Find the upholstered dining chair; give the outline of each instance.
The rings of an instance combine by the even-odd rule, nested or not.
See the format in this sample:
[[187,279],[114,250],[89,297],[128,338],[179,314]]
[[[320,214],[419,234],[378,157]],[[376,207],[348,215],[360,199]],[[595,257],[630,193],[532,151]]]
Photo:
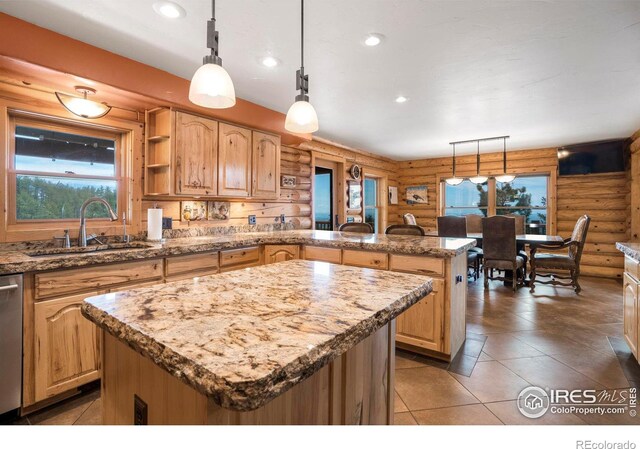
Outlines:
[[425,232],[423,228],[419,226],[415,225],[398,224],[394,224],[387,227],[384,234],[395,235],[404,235],[421,236],[425,236]]
[[373,233],[373,227],[368,223],[344,223],[340,225],[338,230],[342,232],[365,233]]
[[518,214],[507,214],[504,216],[509,217],[515,218],[516,234],[526,234],[525,220],[525,216]]
[[478,214],[469,214],[465,216],[467,229],[467,233],[482,233],[482,220],[483,216]]
[[[467,234],[466,221],[465,217],[449,216],[441,216],[437,218],[438,237],[466,238]],[[480,257],[477,252],[469,251],[467,253],[467,266],[473,268],[473,272],[474,282],[478,278],[480,271]]]
[[403,221],[405,225],[417,225],[417,223],[416,219],[414,215],[410,213],[405,213],[403,216]]
[[[526,269],[524,265],[524,259],[517,255],[516,246],[516,226],[515,219],[511,217],[499,216],[494,216],[482,219],[483,231],[484,273],[485,278],[484,283],[485,290],[487,289],[489,280],[499,280],[503,281],[507,280],[506,275],[506,270],[512,270],[512,283],[513,291],[516,291],[519,283],[523,283],[526,276]],[[493,269],[505,270],[505,276],[501,277],[493,277]]]
[[[580,271],[580,262],[590,223],[590,216],[584,215],[577,220],[571,237],[565,240],[561,246],[538,244],[532,247],[531,254],[531,264],[530,287],[532,293],[535,288],[535,282],[543,284],[566,286],[572,286],[577,294],[581,291],[581,287],[578,282]],[[553,254],[537,253],[537,249],[546,249],[553,250],[568,249],[568,254]],[[537,276],[550,277],[549,281],[538,280]],[[570,280],[569,284],[556,279],[565,280]],[[566,274],[556,274],[557,270]],[[569,273],[568,277],[565,272]]]

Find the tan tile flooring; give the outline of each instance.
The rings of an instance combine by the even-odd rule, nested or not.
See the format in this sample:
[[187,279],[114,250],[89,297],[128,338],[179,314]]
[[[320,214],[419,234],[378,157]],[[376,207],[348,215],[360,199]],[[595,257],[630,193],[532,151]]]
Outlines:
[[[547,415],[537,420],[527,419],[518,412],[514,401],[522,389],[531,384],[543,387],[562,388],[628,389],[631,385],[607,337],[621,338],[622,329],[622,287],[619,281],[593,278],[582,278],[583,292],[578,296],[569,288],[541,286],[531,295],[526,287],[515,293],[495,281],[485,293],[481,281],[470,283],[467,313],[467,329],[470,337],[464,350],[462,362],[473,369],[467,376],[450,371],[445,363],[399,351],[396,356],[395,424],[640,424],[640,419],[623,416],[604,416]],[[100,390],[95,388],[82,395],[19,420],[23,424],[100,424]],[[632,382],[637,382],[636,374],[631,373]]]

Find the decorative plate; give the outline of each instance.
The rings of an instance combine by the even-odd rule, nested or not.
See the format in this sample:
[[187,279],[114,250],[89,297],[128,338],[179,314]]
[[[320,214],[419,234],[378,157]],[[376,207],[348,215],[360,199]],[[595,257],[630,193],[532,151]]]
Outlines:
[[361,168],[357,165],[355,164],[351,166],[350,171],[352,178],[357,180],[360,179],[361,173]]

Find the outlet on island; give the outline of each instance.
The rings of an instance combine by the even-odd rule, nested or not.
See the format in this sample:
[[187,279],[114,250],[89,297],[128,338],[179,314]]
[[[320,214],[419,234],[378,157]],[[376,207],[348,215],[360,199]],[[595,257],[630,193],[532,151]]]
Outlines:
[[280,217],[280,223],[284,224],[286,221],[286,219],[285,214],[281,214]]
[[256,223],[256,215],[249,215],[248,217],[248,221],[249,225],[255,225]]

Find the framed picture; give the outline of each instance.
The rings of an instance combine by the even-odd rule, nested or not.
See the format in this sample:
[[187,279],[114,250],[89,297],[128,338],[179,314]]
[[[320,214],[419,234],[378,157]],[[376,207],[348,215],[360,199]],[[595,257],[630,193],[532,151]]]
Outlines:
[[354,182],[350,182],[348,186],[348,209],[357,209],[361,207],[362,199],[361,187],[360,183]]
[[407,204],[428,204],[428,187],[424,185],[420,186],[408,186],[406,189],[406,195],[405,197]]
[[294,176],[282,175],[281,178],[281,187],[287,187],[292,188],[296,186],[296,177]]
[[391,186],[387,189],[389,189],[389,204],[393,205],[397,205],[398,203],[398,188],[395,186]]
[[207,220],[207,201],[181,201],[181,221],[196,221]]
[[209,201],[208,204],[207,220],[228,220],[230,211],[230,202],[225,202]]

